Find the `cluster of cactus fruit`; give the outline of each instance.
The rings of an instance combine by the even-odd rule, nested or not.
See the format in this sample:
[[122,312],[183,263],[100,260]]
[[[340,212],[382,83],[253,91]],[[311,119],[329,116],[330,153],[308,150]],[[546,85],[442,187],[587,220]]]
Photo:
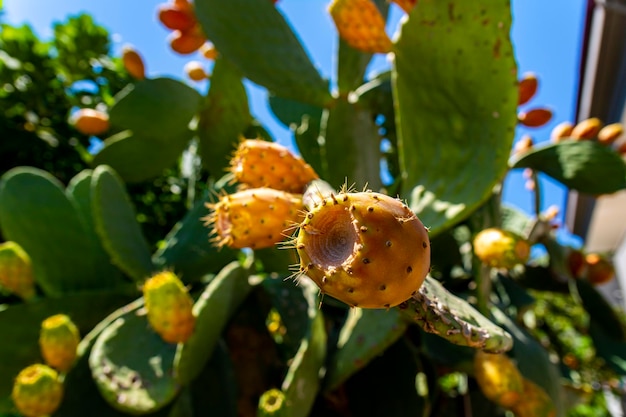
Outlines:
[[[597,381],[587,378],[590,360],[553,332],[540,308],[561,297],[589,316],[572,328],[604,359],[599,389],[620,389],[608,382],[625,373],[626,332],[622,320],[593,287],[615,276],[609,257],[564,246],[556,239],[553,209],[540,213],[540,184],[534,188],[538,211],[532,217],[502,204],[498,191],[509,168],[545,173],[571,189],[600,196],[626,188],[626,166],[618,153],[621,125],[560,127],[559,140],[536,146],[525,140],[508,160],[516,127],[540,127],[553,116],[547,108],[517,112],[537,93],[537,77],[529,73],[517,81],[509,34],[511,18],[507,2],[484,1],[449,4],[433,0],[333,0],[327,7],[340,36],[335,94],[331,92],[282,13],[268,0],[174,0],[158,7],[158,18],[173,34],[169,45],[180,54],[199,52],[214,62],[206,98],[180,80],[147,77],[142,56],[127,46],[121,59],[134,82],[115,97],[110,108],[78,110],[69,120],[80,133],[102,137],[104,148],[92,157],[93,169],[81,172],[65,186],[45,171],[28,167],[13,168],[0,177],[0,230],[7,241],[0,245],[0,332],[14,334],[15,346],[0,346],[0,357],[15,358],[0,366],[0,413],[18,412],[27,417],[97,415],[339,416],[404,415],[411,409],[422,415],[456,416],[462,406],[468,415],[500,416],[506,409],[518,416],[563,416],[573,405],[564,401],[562,378],[579,392]],[[206,178],[206,195],[190,195],[188,212],[150,253],[125,185],[149,180],[180,160],[192,159],[190,179]],[[270,90],[268,104],[279,121],[292,130],[296,151],[277,143],[250,113],[244,77]],[[390,53],[392,69],[367,78],[366,69],[373,53]],[[385,33],[387,11],[397,5],[407,14],[393,39]],[[548,260],[532,258],[529,251],[536,243],[546,247]],[[458,373],[473,383],[447,386],[444,381]],[[206,80],[196,64],[189,66],[189,79]],[[468,56],[477,61],[475,66],[460,65]]]

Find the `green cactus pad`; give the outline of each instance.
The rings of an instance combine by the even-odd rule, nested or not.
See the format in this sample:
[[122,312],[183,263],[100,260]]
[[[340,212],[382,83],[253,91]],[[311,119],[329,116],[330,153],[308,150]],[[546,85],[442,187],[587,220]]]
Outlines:
[[401,195],[429,229],[433,236],[467,216],[490,196],[492,189],[505,175],[517,120],[516,113],[518,94],[516,83],[516,65],[509,36],[511,24],[510,2],[503,0],[446,3],[436,0],[420,0],[401,27],[394,49],[393,82],[400,163],[404,176]]
[[325,390],[332,391],[359,370],[366,366],[372,360],[378,356],[390,346],[404,333],[408,324],[403,318],[399,310],[395,309],[386,310],[354,308],[349,311],[347,319],[340,332],[336,351],[331,360],[327,373]]
[[199,109],[201,97],[197,91],[184,83],[168,78],[156,78],[139,81],[129,85],[114,97],[115,103],[109,110],[110,121],[111,125],[119,129],[129,129],[142,137],[158,139],[163,142],[170,141],[172,137],[177,137],[188,129],[188,124]]
[[221,176],[229,161],[225,156],[231,154],[236,148],[241,136],[252,120],[249,110],[247,94],[243,84],[241,72],[229,61],[224,58],[218,58],[215,63],[212,74],[210,88],[205,103],[202,107],[198,124],[199,150],[203,166],[209,170],[215,177]]
[[180,386],[173,377],[173,370],[176,345],[164,342],[159,335],[152,331],[142,310],[131,310],[120,316],[106,327],[98,336],[89,355],[89,365],[96,384],[103,397],[112,407],[124,412],[137,415],[150,413],[162,408],[171,402],[178,392]]
[[69,181],[66,191],[66,195],[75,205],[78,209],[78,213],[84,223],[87,234],[89,238],[93,243],[95,260],[97,267],[95,272],[98,278],[102,282],[111,282],[109,288],[123,283],[122,275],[119,269],[112,264],[109,256],[102,245],[102,242],[97,234],[93,217],[91,187],[93,170],[83,170]]
[[588,281],[584,279],[578,279],[571,283],[575,286],[577,294],[580,299],[585,310],[589,315],[590,319],[595,321],[604,333],[617,341],[626,342],[626,326],[622,321],[618,312],[594,286]]
[[120,178],[111,168],[105,165],[101,165],[94,170],[91,188],[92,194],[93,213],[96,229],[102,241],[114,264],[116,265],[136,281],[141,282],[150,276],[154,272],[149,248],[135,217],[135,213],[128,195]]
[[0,226],[5,239],[15,241],[26,251],[32,260],[36,283],[40,285],[45,294],[57,296],[69,292],[110,287],[113,280],[106,278],[102,280],[98,270],[101,264],[97,254],[97,247],[79,213],[79,208],[66,196],[63,186],[52,176],[46,172],[35,168],[21,167],[5,172],[0,183]]
[[326,82],[320,75],[298,39],[285,19],[270,1],[233,0],[226,2],[215,0],[199,0],[195,2],[196,15],[202,26],[204,32],[222,54],[239,68],[245,77],[267,88],[271,92],[287,98],[297,99],[313,104],[324,106],[331,98]]
[[[0,343],[0,357],[7,359],[0,361],[0,389],[0,399],[10,396],[12,385],[12,379],[24,367],[41,360],[38,342],[41,322],[46,318],[55,314],[63,313],[71,317],[79,328],[81,334],[85,334],[99,322],[101,318],[132,299],[132,295],[116,292],[84,292],[80,294],[67,295],[57,298],[47,298],[28,303],[6,306],[0,312],[0,333],[12,343]],[[0,400],[0,414],[10,411],[4,407],[4,403]]]
[[594,195],[609,194],[626,188],[626,165],[619,154],[611,148],[589,140],[580,141],[572,140],[564,140],[560,142],[544,145],[539,145],[513,159],[510,164],[514,168],[531,168],[545,173],[571,189]]
[[187,342],[179,345],[176,354],[173,372],[177,381],[183,385],[187,385],[198,376],[210,358],[219,340],[223,329],[233,313],[253,288],[254,282],[251,278],[249,269],[243,266],[236,261],[225,266],[206,288],[194,305],[193,312],[196,317],[196,326],[193,334]]
[[125,182],[134,183],[145,181],[158,176],[166,169],[172,167],[180,157],[181,153],[186,149],[194,133],[188,129],[169,136],[167,141],[161,142],[150,137],[145,136],[140,133],[134,133],[129,130],[125,130],[104,140],[104,147],[93,157],[92,166],[109,165],[116,171]]
[[205,205],[209,198],[200,200],[190,209],[182,220],[176,224],[164,239],[164,243],[153,256],[153,262],[159,269],[170,268],[186,283],[194,282],[200,280],[204,275],[217,272],[227,264],[236,259],[239,252],[226,247],[218,248],[210,242],[209,237],[210,230],[202,223],[201,218],[207,215],[209,211]]
[[589,333],[593,340],[594,345],[596,349],[596,355],[604,359],[609,367],[620,376],[626,376],[626,343],[612,338],[609,334],[605,333],[601,325],[596,320],[591,320],[589,327]]
[[438,282],[430,277],[427,277],[422,286],[414,295],[414,296],[398,307],[409,322],[417,324],[426,332],[437,334],[454,344],[471,347],[493,353],[505,352],[513,348],[513,340],[509,334],[482,315],[464,300],[450,293]]

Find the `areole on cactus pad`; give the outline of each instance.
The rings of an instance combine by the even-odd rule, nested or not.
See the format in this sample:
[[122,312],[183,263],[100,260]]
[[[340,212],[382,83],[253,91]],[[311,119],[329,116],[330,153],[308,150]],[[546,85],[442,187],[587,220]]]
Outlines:
[[300,259],[299,273],[307,275],[318,285],[322,292],[353,306],[368,308],[389,308],[406,301],[421,285],[430,269],[430,244],[427,230],[414,213],[400,200],[374,192],[362,192],[352,193],[344,191],[320,199],[314,204],[300,228],[295,243]]

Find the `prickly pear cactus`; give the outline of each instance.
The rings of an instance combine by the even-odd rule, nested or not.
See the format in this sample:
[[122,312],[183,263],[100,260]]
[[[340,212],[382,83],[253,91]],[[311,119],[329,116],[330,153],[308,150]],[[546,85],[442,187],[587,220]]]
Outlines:
[[17,376],[15,380],[12,392],[12,398],[15,405],[19,412],[26,417],[40,417],[48,415],[54,412],[59,407],[63,394],[63,386],[56,371],[46,365],[36,364],[23,369]]
[[418,290],[430,268],[430,245],[427,230],[414,213],[401,201],[382,194],[370,192],[352,193],[345,191],[322,199],[313,206],[300,226],[295,244],[300,258],[300,273],[309,277],[319,286],[321,291],[350,305],[366,308],[390,308],[403,302]]
[[27,253],[16,243],[11,241],[0,244],[0,285],[10,292],[14,293],[24,299],[31,299],[35,294],[35,286],[31,260]]
[[71,367],[77,355],[77,348],[80,341],[79,330],[69,317],[63,314],[58,314],[47,318],[42,322],[39,340],[40,349],[45,362],[52,367],[62,372],[67,372]]

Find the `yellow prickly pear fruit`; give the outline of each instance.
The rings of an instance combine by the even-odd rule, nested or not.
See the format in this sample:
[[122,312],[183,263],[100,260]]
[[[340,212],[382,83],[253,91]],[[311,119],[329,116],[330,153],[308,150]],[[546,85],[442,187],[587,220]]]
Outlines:
[[354,48],[364,52],[375,53],[386,53],[391,51],[392,43],[385,31],[385,20],[375,4],[370,0],[333,0],[329,7],[329,11],[337,28],[340,37],[347,43]]
[[474,371],[477,382],[486,398],[506,408],[511,408],[520,401],[524,389],[523,378],[516,366],[506,354],[491,354],[478,350],[474,358]]
[[145,67],[144,62],[141,56],[135,48],[130,45],[124,45],[122,52],[122,58],[124,66],[128,73],[134,78],[138,80],[142,80],[145,79]]
[[615,123],[604,126],[598,133],[598,142],[599,142],[605,145],[609,145],[613,143],[619,139],[623,135],[624,131],[624,127],[619,123]]
[[591,139],[595,137],[598,133],[602,127],[602,123],[600,119],[596,118],[590,118],[582,121],[575,126],[571,132],[570,136],[575,139]]
[[407,13],[410,13],[411,11],[415,6],[417,2],[417,0],[393,0],[391,1],[395,3]]
[[46,319],[42,322],[41,327],[39,341],[40,349],[45,362],[50,366],[55,368],[62,372],[66,372],[70,369],[76,358],[77,354],[77,348],[80,341],[79,330],[67,315],[61,314],[57,314]]
[[164,271],[146,280],[143,286],[143,293],[148,320],[153,330],[160,335],[163,340],[169,343],[185,343],[193,333],[195,325],[195,317],[192,312],[193,302],[182,282],[173,272]]
[[562,138],[570,137],[574,127],[572,123],[566,121],[559,124],[552,129],[551,133],[550,138],[552,142],[559,142]]
[[301,193],[306,185],[311,181],[319,177],[309,164],[305,162],[302,158],[291,153],[286,147],[279,144],[262,140],[244,140],[240,144],[230,162],[231,170],[237,181],[251,188],[267,187],[293,193]]
[[375,192],[340,193],[323,199],[313,207],[300,227],[295,243],[300,259],[299,273],[310,277],[319,287],[323,294],[327,294],[352,306],[367,308],[389,308],[406,301],[422,284],[430,268],[430,244],[427,230],[414,213],[400,200]]
[[31,299],[35,294],[34,279],[31,260],[27,253],[15,242],[10,241],[0,244],[0,284],[6,289],[24,299]]
[[523,135],[520,139],[515,145],[513,151],[514,155],[526,153],[532,149],[534,145],[534,142],[532,137],[528,135]]
[[518,88],[519,92],[518,101],[518,105],[522,105],[526,103],[535,96],[538,89],[538,79],[534,73],[525,73],[522,77],[519,82]]
[[218,246],[228,246],[232,248],[247,248],[258,249],[270,247],[284,239],[289,228],[298,223],[302,218],[302,213],[304,208],[301,195],[291,194],[283,191],[267,188],[254,188],[223,196],[216,204],[208,204],[207,207],[212,210],[211,214],[205,218],[207,226],[212,226],[216,236],[214,240]]
[[34,364],[22,370],[15,379],[12,391],[12,398],[16,407],[21,414],[26,417],[39,417],[49,415],[56,411],[60,404],[63,396],[63,387],[55,370],[43,364]]
[[509,269],[518,264],[526,262],[530,254],[530,245],[522,238],[511,232],[496,228],[488,228],[478,233],[474,239],[474,252],[479,259],[484,263],[495,268],[504,268]]
[[554,417],[556,414],[555,406],[551,399],[543,389],[527,379],[523,379],[523,387],[522,400],[516,403],[512,410],[515,413],[516,417]]
[[277,389],[270,389],[262,394],[259,399],[258,412],[258,417],[277,417],[284,415],[286,406],[286,396],[281,390]]

